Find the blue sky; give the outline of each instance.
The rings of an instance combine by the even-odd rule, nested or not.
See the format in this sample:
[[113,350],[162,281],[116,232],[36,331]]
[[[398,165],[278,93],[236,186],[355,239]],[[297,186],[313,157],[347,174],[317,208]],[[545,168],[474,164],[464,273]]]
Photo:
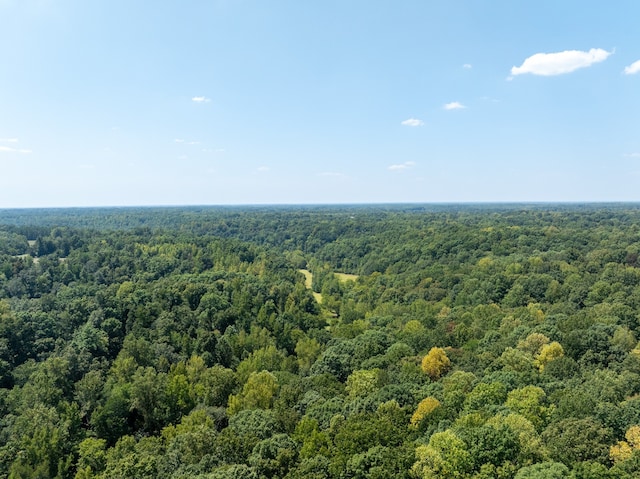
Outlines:
[[640,2],[614,0],[609,2],[481,0],[404,1],[348,0],[315,2],[266,0],[170,1],[0,0],[0,207],[223,204],[534,201],[640,201],[640,62]]

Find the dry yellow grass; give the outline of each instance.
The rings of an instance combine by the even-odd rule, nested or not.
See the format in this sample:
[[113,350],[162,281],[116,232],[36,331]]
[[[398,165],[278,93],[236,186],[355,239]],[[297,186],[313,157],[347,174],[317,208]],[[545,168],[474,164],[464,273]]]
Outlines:
[[[313,274],[309,271],[305,269],[299,269],[298,271],[302,273],[305,277],[305,284],[306,288],[310,289],[312,288]],[[322,303],[322,295],[319,293],[311,291],[315,299],[318,303]]]
[[304,269],[299,269],[298,271],[302,273],[305,277],[305,286],[309,289],[311,289],[312,285],[313,274],[308,270]]
[[342,282],[351,281],[355,281],[357,280],[359,276],[354,274],[340,273],[337,272],[333,274],[336,276],[338,280]]

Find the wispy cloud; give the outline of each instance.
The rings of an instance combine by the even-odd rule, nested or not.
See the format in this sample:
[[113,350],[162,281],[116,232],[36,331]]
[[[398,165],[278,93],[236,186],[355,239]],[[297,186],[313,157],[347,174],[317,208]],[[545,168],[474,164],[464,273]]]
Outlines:
[[466,109],[466,106],[456,101],[455,102],[451,102],[444,105],[443,108],[443,109],[448,110]]
[[640,60],[639,60],[624,68],[624,73],[628,75],[635,74],[639,72],[640,72]]
[[401,164],[394,164],[389,166],[388,169],[392,171],[403,171],[412,167],[415,166],[415,162],[411,161],[408,161]]
[[413,127],[423,126],[425,124],[422,120],[414,118],[410,118],[401,122],[401,125]]
[[28,149],[22,149],[14,148],[6,146],[0,146],[0,152],[13,153],[24,154],[28,154],[32,153],[32,150]]
[[640,158],[640,152],[635,152],[631,153],[626,153],[622,156],[629,158]]
[[265,172],[271,171],[269,170],[271,169],[267,166],[261,166],[257,168],[256,171],[260,173]]
[[16,138],[2,138],[4,139],[0,139],[0,143],[17,143],[18,141],[18,139]]
[[185,140],[183,139],[175,139],[174,142],[177,143],[184,143]]
[[468,63],[466,63],[461,66],[465,69],[472,69],[472,65]]
[[587,67],[605,60],[614,52],[609,52],[603,49],[591,49],[588,51],[570,50],[553,53],[537,53],[525,59],[520,67],[512,66],[511,73],[512,76],[530,73],[534,75],[549,76],[564,74],[572,72],[578,69]]
[[211,101],[210,99],[204,96],[194,96],[196,97],[192,97],[192,101],[196,103],[207,103]]

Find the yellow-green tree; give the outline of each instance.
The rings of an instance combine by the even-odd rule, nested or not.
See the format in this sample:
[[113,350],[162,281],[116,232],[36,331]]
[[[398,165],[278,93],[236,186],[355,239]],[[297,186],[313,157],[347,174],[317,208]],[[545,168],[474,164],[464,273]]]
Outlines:
[[272,407],[274,397],[278,389],[278,382],[276,377],[271,373],[267,371],[252,372],[249,377],[240,394],[229,396],[228,414],[232,415],[244,409],[267,409]]
[[318,341],[314,338],[309,338],[305,336],[298,341],[295,348],[295,351],[299,368],[302,374],[307,374],[322,351],[322,347]]
[[610,447],[610,458],[616,463],[624,461],[630,458],[634,451],[640,451],[640,425],[634,425],[628,429],[625,435],[626,441],[621,441]]
[[546,424],[549,416],[553,409],[549,407],[545,406],[546,395],[543,389],[537,386],[525,386],[525,387],[512,390],[508,393],[505,405],[508,408],[514,413],[522,415],[527,419],[535,426],[537,430],[541,430]]
[[365,396],[375,391],[381,385],[381,370],[376,368],[369,370],[356,370],[348,376],[345,388],[351,398],[362,396]]
[[542,372],[547,364],[554,360],[564,356],[564,350],[560,343],[554,341],[549,344],[546,344],[541,347],[539,352],[535,358],[535,362],[541,372]]
[[432,397],[427,397],[421,401],[418,405],[416,410],[412,416],[410,420],[410,424],[414,427],[418,427],[422,421],[429,417],[433,415],[433,413],[441,407],[441,403],[436,398]]
[[550,339],[543,334],[539,333],[533,333],[529,335],[524,340],[520,340],[517,345],[517,349],[534,356],[539,353],[540,349],[546,344],[550,343]]
[[432,380],[436,380],[449,370],[451,363],[443,348],[433,347],[423,359],[421,364],[423,372],[427,374]]
[[464,477],[464,475],[470,471],[473,466],[473,460],[464,442],[451,430],[447,430],[432,435],[427,446],[418,446],[416,450],[416,461],[412,468],[412,472],[415,478],[426,479],[437,478],[444,479]]

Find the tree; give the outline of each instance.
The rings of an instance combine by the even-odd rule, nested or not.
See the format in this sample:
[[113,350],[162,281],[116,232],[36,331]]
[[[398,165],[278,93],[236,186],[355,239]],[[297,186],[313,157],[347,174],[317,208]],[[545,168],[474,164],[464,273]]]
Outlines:
[[295,350],[300,371],[303,374],[307,374],[318,357],[320,355],[322,348],[319,342],[314,338],[302,337],[304,338],[299,339],[296,345]]
[[634,425],[629,428],[625,434],[626,441],[620,441],[610,447],[610,458],[616,463],[629,460],[635,451],[640,451],[640,425]]
[[546,365],[555,360],[562,357],[564,354],[564,350],[560,343],[554,341],[549,344],[546,344],[541,347],[539,352],[535,358],[535,362],[541,372],[543,371]]
[[382,381],[381,376],[382,370],[375,368],[377,369],[365,370],[357,370],[350,374],[346,382],[346,390],[350,397],[353,398],[365,396],[372,393],[380,387]]
[[429,376],[434,381],[439,379],[443,374],[449,370],[451,363],[444,349],[437,347],[433,347],[423,359],[421,364],[423,372]]
[[264,409],[268,409],[272,407],[275,395],[279,388],[277,378],[271,373],[266,371],[251,373],[240,394],[230,396],[228,409],[230,416],[244,409],[254,409],[259,408]]
[[514,479],[565,479],[569,473],[569,469],[564,464],[556,462],[544,462],[524,467],[518,471]]
[[408,478],[411,465],[414,458],[413,450],[408,446],[402,446],[398,448],[394,448],[382,446],[375,446],[362,453],[354,454],[347,462],[346,467],[345,476],[353,478],[369,478],[373,479],[382,478]]
[[210,473],[203,477],[203,479],[259,479],[260,477],[255,469],[249,466],[242,464],[233,464],[231,465],[222,466],[215,469]]
[[526,417],[516,414],[508,414],[507,416],[501,415],[494,416],[487,421],[486,425],[491,426],[499,430],[503,430],[504,426],[508,427],[513,433],[517,439],[519,444],[519,450],[517,464],[529,464],[533,462],[543,461],[548,458],[548,452],[533,424]]
[[7,445],[9,449],[15,451],[16,455],[9,469],[9,478],[13,479],[44,478],[53,478],[68,474],[72,465],[72,446],[77,440],[80,419],[77,406],[61,405],[59,413],[55,408],[38,404],[17,418]]
[[412,473],[417,477],[423,479],[430,479],[435,477],[443,479],[451,479],[461,477],[472,470],[473,464],[473,459],[464,442],[455,433],[450,430],[436,433],[431,436],[428,445],[424,446],[418,446],[416,450],[416,461],[412,468]]
[[491,406],[503,404],[507,396],[506,387],[502,382],[493,382],[491,383],[479,383],[467,396],[464,403],[464,407],[466,411],[476,411],[485,409]]
[[107,444],[105,439],[87,438],[79,443],[78,450],[79,457],[77,463],[78,472],[82,472],[83,477],[90,477],[94,474],[103,471],[106,465],[106,450]]
[[288,471],[296,463],[298,454],[298,445],[287,434],[277,434],[261,441],[255,446],[248,460],[249,464],[262,476],[271,477],[284,477]]
[[612,431],[591,418],[584,419],[567,419],[549,424],[540,437],[548,447],[551,458],[567,465],[572,465],[586,460],[590,460],[605,463],[609,456],[609,446],[613,443]]
[[535,426],[537,430],[541,430],[545,426],[553,408],[546,407],[544,404],[546,397],[544,390],[537,386],[527,386],[513,390],[508,393],[505,406],[515,413],[519,414],[525,417]]
[[411,426],[418,428],[423,421],[428,418],[435,416],[435,412],[441,408],[441,403],[436,398],[432,397],[427,397],[420,402],[416,410],[412,416],[410,422]]
[[150,367],[144,368],[140,367],[133,376],[130,390],[131,406],[131,411],[140,416],[142,421],[142,429],[147,432],[152,433],[159,431],[167,416],[166,385],[166,374],[162,373],[157,373],[154,368]]

